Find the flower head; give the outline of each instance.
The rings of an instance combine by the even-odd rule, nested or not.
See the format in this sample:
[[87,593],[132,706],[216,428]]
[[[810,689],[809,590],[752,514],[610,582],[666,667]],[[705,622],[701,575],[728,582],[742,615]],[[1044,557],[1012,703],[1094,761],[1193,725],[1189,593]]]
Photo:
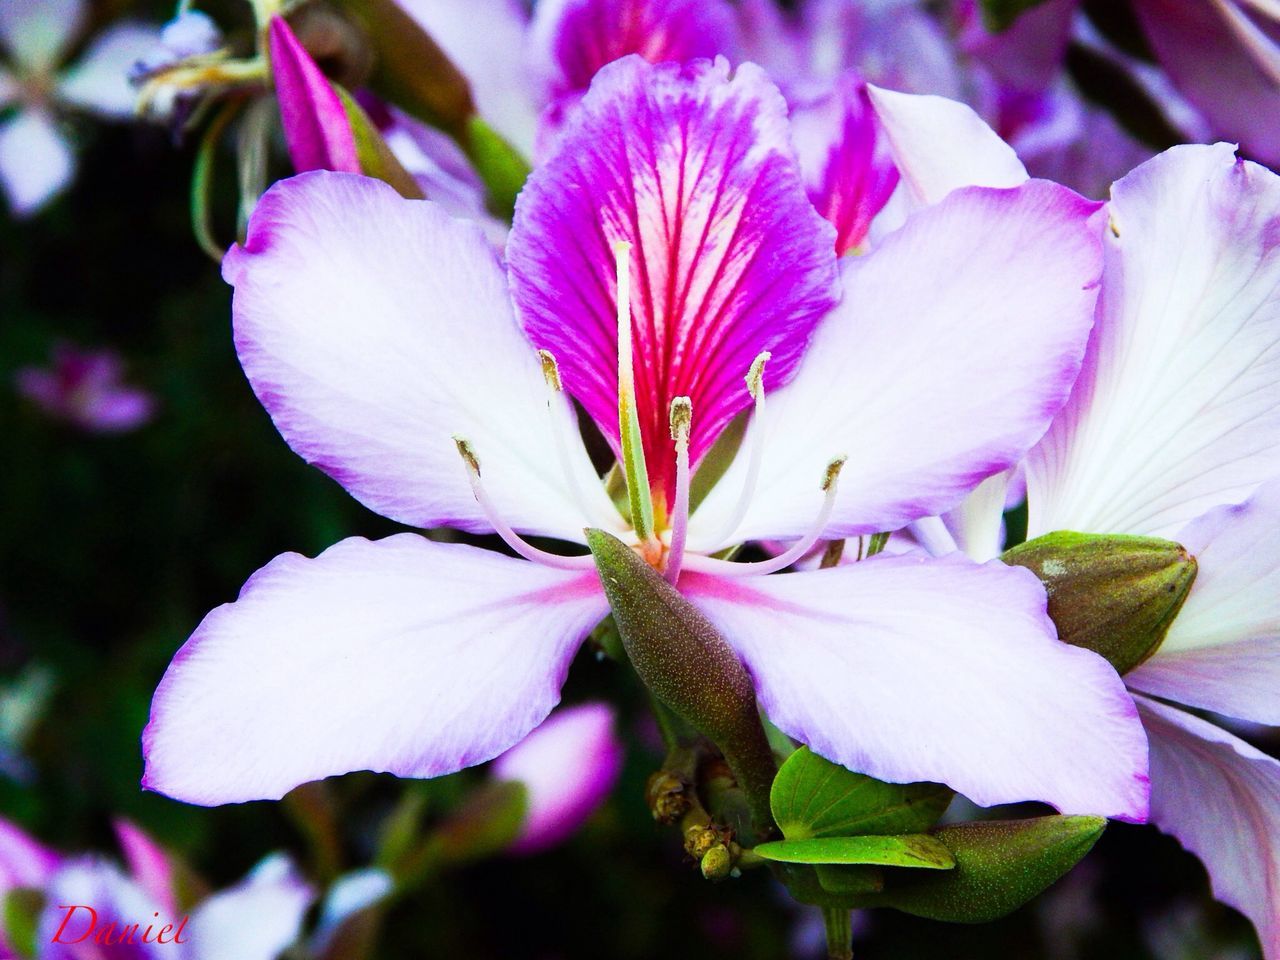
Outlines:
[[[614,532],[677,585],[745,660],[767,713],[782,729],[843,764],[889,780],[944,780],[983,803],[1038,798],[1069,810],[1145,816],[1144,748],[1132,704],[1104,660],[1055,641],[1040,584],[1026,571],[954,559],[878,558],[858,565],[773,577],[820,540],[888,529],[952,506],[981,480],[1016,463],[1043,432],[1077,374],[1091,320],[1099,255],[1093,204],[1046,182],[1006,189],[964,188],[918,212],[867,256],[837,264],[832,230],[810,206],[787,137],[785,102],[757,68],[710,61],[655,66],[631,56],[600,72],[553,156],[522,193],[507,250],[507,276],[477,228],[362,177],[314,172],[277,185],[260,202],[244,245],[227,256],[238,351],[251,383],[289,444],[372,508],[404,523],[499,534],[521,559],[405,533],[381,541],[345,540],[313,560],[284,554],[251,578],[238,600],[209,614],[162,679],[144,739],[147,787],[202,804],[278,796],[302,781],[362,767],[430,777],[498,756],[549,714],[576,648],[609,608],[591,558],[528,543],[530,534],[582,545],[586,525]],[[566,393],[579,403],[612,446],[627,486],[628,508],[619,512],[589,462]],[[733,417],[752,411],[742,451],[695,510],[689,480]],[[794,542],[782,555],[754,564],[712,558],[722,547],[764,537]]]
[[91,432],[112,433],[131,431],[149,422],[155,413],[155,400],[146,390],[123,383],[123,364],[117,354],[109,350],[88,351],[66,344],[54,347],[52,364],[50,368],[24,367],[15,376],[18,392],[50,416]]

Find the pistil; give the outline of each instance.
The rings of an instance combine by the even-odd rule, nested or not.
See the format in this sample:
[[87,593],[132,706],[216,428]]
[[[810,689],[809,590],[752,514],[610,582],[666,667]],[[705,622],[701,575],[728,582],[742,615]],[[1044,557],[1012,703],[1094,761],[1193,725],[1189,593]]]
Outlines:
[[617,279],[617,314],[619,417],[623,472],[626,479],[632,526],[642,545],[654,541],[654,513],[635,395],[630,300],[630,243],[618,241],[613,244],[616,261]]

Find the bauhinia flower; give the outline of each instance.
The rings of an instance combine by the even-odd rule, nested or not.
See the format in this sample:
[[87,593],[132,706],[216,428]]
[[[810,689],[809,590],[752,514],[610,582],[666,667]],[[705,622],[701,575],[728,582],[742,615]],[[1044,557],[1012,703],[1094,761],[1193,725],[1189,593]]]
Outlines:
[[54,347],[51,368],[23,367],[15,373],[17,391],[48,415],[90,432],[117,433],[133,430],[149,422],[155,413],[156,404],[153,396],[141,388],[123,383],[123,365],[120,357],[111,350],[84,350],[67,343]]
[[0,59],[0,110],[12,104],[19,108],[13,117],[0,124],[0,184],[15,215],[33,214],[73,180],[75,168],[74,149],[58,126],[58,114],[65,110],[83,110],[108,119],[126,119],[132,116],[135,96],[128,82],[129,67],[155,45],[157,30],[140,24],[119,23],[100,33],[77,63],[62,71],[63,58],[85,25],[88,14],[85,0],[6,0],[0,7],[0,51],[8,55],[7,63]]
[[[534,173],[519,200],[504,270],[477,227],[360,176],[315,171],[275,185],[256,208],[245,243],[228,254],[236,345],[248,378],[288,443],[373,509],[405,524],[499,535],[518,557],[411,534],[342,541],[314,559],[286,553],[252,576],[236,601],[212,611],[172,662],[157,690],[144,740],[146,787],[202,805],[280,796],[298,783],[362,768],[428,778],[497,757],[549,714],[577,648],[609,609],[592,558],[530,544],[528,535],[582,545],[586,526],[622,537],[706,615],[747,663],[763,707],[777,726],[830,759],[890,781],[942,780],[983,804],[1040,798],[1064,810],[1142,819],[1146,813],[1145,747],[1133,705],[1111,668],[1094,653],[1057,643],[1040,585],[1028,571],[966,560],[877,557],[860,564],[775,577],[820,540],[884,531],[949,508],[982,480],[1015,464],[1043,433],[1075,381],[1090,326],[1100,263],[1094,204],[1054,184],[964,189],[915,213],[867,256],[836,261],[832,230],[809,205],[788,141],[785,102],[756,66],[703,61],[655,66],[630,56],[600,72],[554,157]],[[627,508],[617,509],[585,453],[570,396],[611,444],[627,483]],[[747,436],[726,473],[692,512],[691,477],[730,421],[747,412]],[[793,542],[781,555],[754,564],[714,558],[721,549],[757,538]]]
[[556,710],[527,737],[496,760],[492,772],[498,780],[520,783],[524,786],[526,807],[521,830],[509,849],[520,854],[537,853],[560,844],[579,828],[607,797],[621,772],[624,749],[615,732],[615,712],[607,704],[596,702]]
[[[1061,530],[1171,538],[1195,557],[1199,572],[1161,644],[1125,675],[1150,737],[1152,820],[1206,862],[1216,895],[1252,919],[1269,960],[1280,956],[1280,912],[1274,892],[1280,884],[1280,762],[1177,704],[1257,723],[1280,724],[1280,559],[1274,534],[1280,519],[1280,262],[1280,176],[1236,157],[1230,145],[1174,147],[1114,184],[1104,229],[1105,265],[1096,321],[1083,371],[1070,400],[1026,461],[1030,538]],[[999,553],[1005,477],[992,477],[943,523],[919,520],[912,528],[929,551],[945,555],[959,546],[979,560]],[[896,156],[905,169],[931,165],[922,123],[915,157]],[[967,144],[973,158],[1002,148],[991,131]]]
[[[124,819],[114,822],[127,870],[104,858],[90,855],[64,856],[44,846],[14,824],[0,819],[0,901],[15,890],[30,890],[42,896],[44,904],[36,921],[35,960],[79,960],[91,957],[176,957],[180,960],[273,960],[296,940],[315,893],[282,853],[267,857],[238,884],[205,898],[188,914],[179,909],[174,871],[169,855],[144,832]],[[4,931],[0,924],[0,948],[5,948]]]

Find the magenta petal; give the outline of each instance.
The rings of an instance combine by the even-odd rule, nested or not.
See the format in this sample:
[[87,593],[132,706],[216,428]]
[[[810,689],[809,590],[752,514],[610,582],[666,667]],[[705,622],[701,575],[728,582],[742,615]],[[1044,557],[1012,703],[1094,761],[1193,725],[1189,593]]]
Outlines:
[[354,136],[341,99],[284,19],[278,16],[271,18],[269,36],[272,72],[286,141],[295,171],[326,170],[355,173],[361,172]]
[[791,115],[793,133],[813,205],[837,229],[836,252],[840,255],[857,249],[866,238],[873,219],[887,203],[900,179],[860,78],[850,73],[839,78],[825,95],[793,104]]
[[557,710],[531,734],[494,762],[493,773],[496,778],[524,784],[528,804],[523,828],[510,850],[515,853],[530,854],[551,848],[569,837],[606,799],[621,771],[624,749],[615,732],[615,711],[605,703],[590,703]]
[[652,63],[681,62],[723,54],[735,59],[738,46],[735,10],[726,0],[542,0],[536,5],[532,32],[534,45],[553,98],[586,90],[601,68],[629,54],[637,54]]
[[293,553],[278,557],[248,580],[237,601],[212,610],[174,659],[156,691],[143,741],[146,760],[145,787],[190,802],[208,805],[280,796],[300,783],[363,768],[411,777],[434,777],[491,759],[527,735],[554,707],[568,666],[583,637],[608,611],[595,573],[552,569],[468,546],[437,543],[408,533],[377,541],[346,539],[312,560]]
[[819,753],[854,770],[894,782],[925,780],[947,783],[981,805],[1030,800],[1046,801],[1066,812],[1143,820],[1147,812],[1146,743],[1133,703],[1113,669],[1096,654],[1060,643],[1046,612],[1045,592],[1034,576],[996,561],[981,566],[957,554],[932,560],[917,555],[885,556],[824,570],[733,580],[686,572],[679,585],[742,655],[755,681],[762,706],[775,724]]
[[1255,924],[1266,960],[1280,959],[1280,763],[1211,723],[1152,700],[1140,697],[1138,702],[1149,737],[1151,754],[1151,820],[1201,859],[1208,870],[1215,897],[1242,912]]
[[15,824],[0,816],[0,902],[9,890],[20,887],[39,888],[44,886],[58,866],[60,858],[55,852],[47,848]]
[[508,250],[513,293],[531,340],[556,355],[566,386],[616,444],[618,436],[616,312],[612,241],[632,242],[632,301],[637,399],[651,481],[670,498],[675,478],[668,423],[670,401],[677,396],[691,396],[694,413],[691,457],[696,463],[731,417],[751,402],[743,379],[759,352],[772,351],[765,384],[775,388],[791,378],[816,323],[834,301],[837,284],[832,230],[809,204],[789,142],[785,102],[760,69],[746,63],[732,77],[726,61],[654,66],[633,55],[602,70],[551,160],[533,174],[519,200]]
[[151,837],[131,822],[123,818],[115,818],[113,825],[118,841],[133,879],[156,903],[161,905],[171,914],[175,908],[175,896],[173,868],[168,855]]

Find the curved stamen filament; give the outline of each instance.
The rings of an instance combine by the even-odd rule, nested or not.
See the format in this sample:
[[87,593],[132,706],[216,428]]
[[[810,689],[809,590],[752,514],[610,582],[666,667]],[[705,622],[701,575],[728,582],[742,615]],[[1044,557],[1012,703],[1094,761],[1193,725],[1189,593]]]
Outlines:
[[596,498],[585,496],[576,471],[572,469],[572,461],[570,455],[570,441],[561,418],[556,415],[556,403],[566,403],[569,407],[569,425],[576,430],[577,419],[570,400],[564,393],[556,359],[550,351],[542,349],[537,351],[548,390],[547,407],[557,458],[568,490],[576,503],[581,505],[592,525],[611,529],[613,524],[601,518],[595,510]]
[[748,390],[754,402],[754,410],[749,429],[748,465],[743,487],[733,511],[714,541],[718,545],[727,545],[745,517],[757,486],[763,455],[765,426],[763,421],[765,398],[763,383],[764,366],[771,356],[770,352],[764,351],[755,358],[745,378]]
[[630,243],[618,241],[613,244],[616,262],[619,420],[623,471],[626,479],[632,526],[641,543],[653,540],[654,513],[635,395],[630,302]]
[[672,402],[670,412],[671,437],[675,444],[676,464],[675,502],[672,514],[672,531],[665,573],[666,579],[673,585],[677,583],[683,563],[688,526],[690,486],[689,444],[692,416],[692,405],[689,397],[677,397]]
[[547,566],[564,569],[594,569],[594,561],[590,554],[571,557],[556,555],[533,546],[518,535],[498,514],[481,481],[480,464],[469,442],[464,438],[455,434],[453,438],[467,471],[473,493],[493,529],[515,553],[528,560]]
[[719,575],[739,577],[770,574],[787,568],[805,556],[823,536],[835,504],[838,476],[847,459],[842,456],[834,459],[828,464],[822,485],[825,496],[817,518],[808,533],[783,553],[768,560],[746,563],[729,562],[696,555],[689,556],[685,564],[688,568]]

